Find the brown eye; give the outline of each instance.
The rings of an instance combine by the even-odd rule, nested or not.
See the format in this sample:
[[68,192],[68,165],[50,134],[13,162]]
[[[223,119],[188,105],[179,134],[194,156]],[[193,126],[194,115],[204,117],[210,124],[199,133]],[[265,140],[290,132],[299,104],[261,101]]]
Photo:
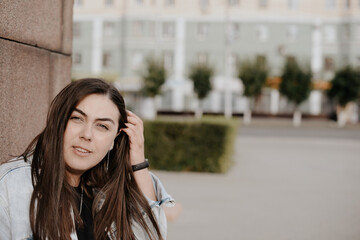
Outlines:
[[82,119],[81,118],[76,116],[72,116],[71,118],[70,116],[70,120],[78,121],[82,121]]
[[109,129],[106,125],[100,124],[98,124],[98,126],[106,130],[110,130]]

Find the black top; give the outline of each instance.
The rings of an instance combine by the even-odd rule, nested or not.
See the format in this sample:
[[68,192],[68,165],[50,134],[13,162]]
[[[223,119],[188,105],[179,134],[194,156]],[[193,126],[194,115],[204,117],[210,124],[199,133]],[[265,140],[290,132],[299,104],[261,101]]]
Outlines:
[[[77,236],[79,240],[94,240],[93,224],[92,207],[93,199],[86,195],[84,191],[83,196],[82,208],[81,213],[81,218],[84,224],[84,227],[82,228],[79,227],[78,224],[75,225],[76,229]],[[82,191],[80,186],[75,188],[77,192],[79,195],[79,205],[77,206],[81,207],[80,205],[81,199],[81,193]]]

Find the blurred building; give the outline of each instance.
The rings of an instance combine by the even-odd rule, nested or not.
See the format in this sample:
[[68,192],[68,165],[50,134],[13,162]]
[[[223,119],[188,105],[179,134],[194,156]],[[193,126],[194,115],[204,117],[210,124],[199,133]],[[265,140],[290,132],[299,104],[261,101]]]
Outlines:
[[[193,110],[196,106],[195,97],[192,90],[192,83],[187,78],[189,65],[199,62],[207,62],[215,68],[215,76],[213,80],[213,90],[204,103],[204,110],[208,112],[223,113],[241,113],[246,105],[246,99],[242,97],[242,84],[236,77],[236,64],[247,59],[254,59],[269,66],[271,76],[275,77],[279,76],[286,58],[296,59],[299,63],[310,68],[314,75],[315,88],[308,99],[301,107],[304,112],[315,115],[326,114],[330,111],[327,107],[327,101],[322,88],[333,76],[336,69],[348,64],[360,69],[360,0],[173,0],[75,0],[74,6],[73,45],[73,78],[94,75],[98,75],[115,81],[117,86],[124,92],[128,103],[133,108],[139,107],[141,81],[139,73],[147,56],[152,55],[163,59],[169,75],[162,94],[157,100],[159,110],[180,112]],[[293,109],[279,94],[276,88],[264,88],[263,95],[256,111],[269,114],[290,113]]]

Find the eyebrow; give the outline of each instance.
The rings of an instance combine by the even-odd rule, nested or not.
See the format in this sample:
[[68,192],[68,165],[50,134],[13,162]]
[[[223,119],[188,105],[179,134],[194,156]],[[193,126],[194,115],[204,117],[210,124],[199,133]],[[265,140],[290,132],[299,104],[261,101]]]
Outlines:
[[[96,121],[106,121],[110,122],[115,125],[115,122],[110,118],[97,118]],[[82,111],[82,110],[75,108],[74,111],[75,111],[86,117],[87,117],[87,114]]]

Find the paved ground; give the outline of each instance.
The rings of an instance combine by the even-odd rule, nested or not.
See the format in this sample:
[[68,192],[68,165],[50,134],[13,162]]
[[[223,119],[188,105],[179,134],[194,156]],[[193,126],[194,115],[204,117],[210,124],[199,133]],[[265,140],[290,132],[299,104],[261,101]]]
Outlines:
[[251,240],[360,240],[360,125],[338,129],[333,123],[321,121],[305,121],[302,127],[294,129],[288,120],[270,120],[254,120],[251,126],[242,127],[237,138],[233,168],[226,174],[179,173],[156,171],[167,189],[184,208],[175,221],[169,223],[168,240],[192,239],[221,240],[234,239]]

